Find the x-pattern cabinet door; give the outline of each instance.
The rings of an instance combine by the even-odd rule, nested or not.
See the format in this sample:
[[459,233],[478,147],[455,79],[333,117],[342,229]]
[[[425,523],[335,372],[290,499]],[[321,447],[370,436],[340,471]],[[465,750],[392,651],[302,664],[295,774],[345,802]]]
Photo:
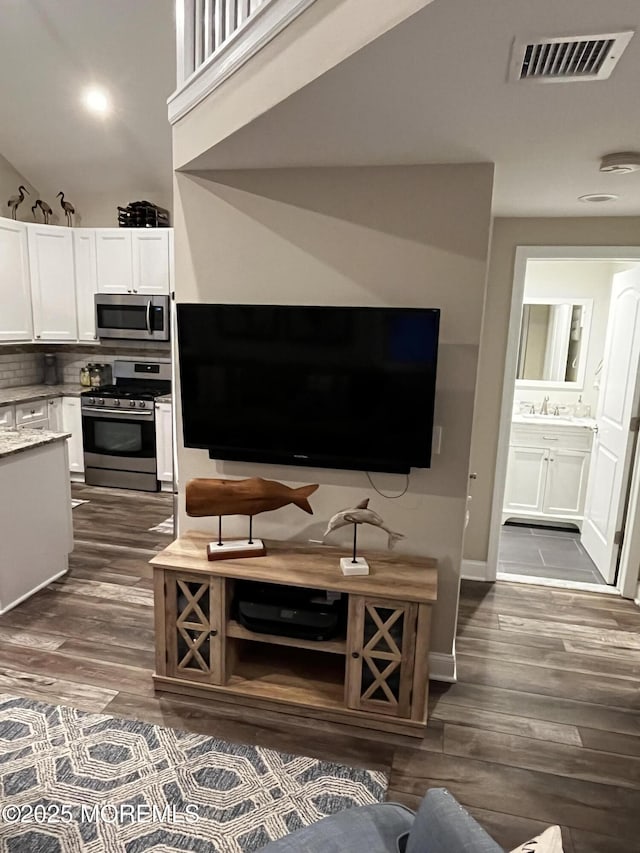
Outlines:
[[219,684],[223,683],[222,638],[223,579],[187,573],[165,572],[165,612],[167,671],[169,677]]
[[347,644],[348,648],[346,690],[347,707],[407,718],[411,716],[412,689],[415,654],[417,617],[418,609],[416,604],[354,595],[349,599],[349,620]]

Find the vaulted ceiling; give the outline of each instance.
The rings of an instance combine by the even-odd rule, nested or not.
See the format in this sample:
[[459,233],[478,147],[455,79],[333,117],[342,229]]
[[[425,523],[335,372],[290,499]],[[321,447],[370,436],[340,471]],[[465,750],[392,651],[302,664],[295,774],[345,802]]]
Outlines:
[[[373,165],[493,161],[497,164],[493,211],[499,215],[640,215],[640,172],[624,177],[599,174],[599,157],[608,151],[640,150],[640,112],[637,107],[640,72],[640,32],[634,36],[609,81],[536,85],[510,82],[507,75],[512,39],[578,35],[640,28],[640,1],[629,0],[435,0],[423,10],[223,142],[193,165],[201,169],[341,165]],[[0,151],[24,177],[41,190],[64,189],[69,195],[123,191],[135,188],[168,192],[171,186],[171,136],[165,101],[175,86],[174,0],[0,0]],[[114,114],[103,121],[88,113],[81,104],[81,89],[95,82],[111,92]],[[579,203],[578,196],[588,193],[617,193],[618,201],[600,205]]]
[[[171,186],[171,136],[167,118],[166,99],[175,87],[174,13],[172,0],[0,0],[0,149],[0,153],[38,189],[64,189],[68,194],[109,192],[137,188],[167,192]],[[110,93],[114,109],[110,117],[101,119],[87,112],[81,102],[81,91],[88,85],[100,85]]]

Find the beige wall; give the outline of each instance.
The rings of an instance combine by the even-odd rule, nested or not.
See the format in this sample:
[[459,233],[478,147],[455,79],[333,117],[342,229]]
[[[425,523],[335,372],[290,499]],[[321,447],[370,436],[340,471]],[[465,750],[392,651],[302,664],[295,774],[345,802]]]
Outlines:
[[[193,176],[177,173],[175,187],[176,293],[178,302],[190,301],[440,307],[442,315],[435,421],[443,429],[441,454],[434,456],[431,470],[413,470],[407,495],[397,500],[385,500],[372,490],[363,472],[356,472],[210,461],[205,451],[185,449],[178,438],[180,508],[179,529],[214,527],[213,519],[188,519],[184,513],[184,482],[195,476],[264,476],[296,484],[317,482],[321,487],[311,500],[315,513],[311,519],[292,506],[260,517],[255,522],[257,535],[305,540],[320,537],[330,515],[366,497],[392,528],[407,534],[403,546],[410,552],[435,556],[440,562],[440,593],[435,615],[432,649],[446,655],[452,651],[456,618],[475,383],[489,240],[493,166],[472,165],[348,169],[260,170]],[[404,488],[404,476],[373,475],[377,486],[393,493]],[[376,529],[366,529],[361,537],[363,547],[385,547],[385,537]],[[242,519],[229,519],[225,529],[232,534],[245,533]],[[334,541],[347,545],[348,533]]]
[[[80,227],[118,227],[117,210],[118,206],[126,207],[132,201],[146,200],[172,211],[172,197],[170,192],[157,192],[136,188],[105,193],[74,193],[68,197],[76,209],[74,224]],[[53,200],[48,201],[56,212],[60,211],[56,218],[57,224],[64,224],[64,216],[59,206],[59,201],[53,192]]]
[[465,559],[483,561],[487,559],[490,523],[507,335],[510,313],[515,253],[517,246],[640,246],[640,217],[584,217],[580,218],[498,218],[494,222],[480,354],[476,406],[474,417],[471,459],[471,470],[479,474],[472,487],[471,516],[465,539]]
[[17,210],[17,218],[24,221],[33,221],[31,207],[38,196],[37,190],[12,166],[10,162],[0,155],[0,216],[11,218],[11,212],[7,205],[8,198],[18,194],[19,185],[25,186],[29,193]]

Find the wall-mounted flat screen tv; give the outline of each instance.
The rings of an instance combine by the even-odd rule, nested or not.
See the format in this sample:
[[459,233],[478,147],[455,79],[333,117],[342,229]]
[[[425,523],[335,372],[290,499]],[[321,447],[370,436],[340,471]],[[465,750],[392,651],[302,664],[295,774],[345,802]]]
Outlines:
[[184,442],[187,447],[208,449],[211,458],[218,459],[398,473],[407,473],[411,467],[430,467],[440,309],[207,304],[177,304],[177,319]]

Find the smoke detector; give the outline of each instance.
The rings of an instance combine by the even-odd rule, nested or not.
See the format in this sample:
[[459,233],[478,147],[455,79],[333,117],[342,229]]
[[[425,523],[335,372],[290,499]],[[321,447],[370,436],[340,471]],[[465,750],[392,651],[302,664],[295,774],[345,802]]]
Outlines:
[[599,171],[604,173],[621,174],[626,174],[640,170],[640,153],[636,152],[622,152],[609,154],[602,157]]
[[607,79],[613,71],[626,47],[634,34],[633,30],[614,33],[543,38],[535,39],[516,39],[513,44],[508,78],[513,81],[548,82],[590,81]]

